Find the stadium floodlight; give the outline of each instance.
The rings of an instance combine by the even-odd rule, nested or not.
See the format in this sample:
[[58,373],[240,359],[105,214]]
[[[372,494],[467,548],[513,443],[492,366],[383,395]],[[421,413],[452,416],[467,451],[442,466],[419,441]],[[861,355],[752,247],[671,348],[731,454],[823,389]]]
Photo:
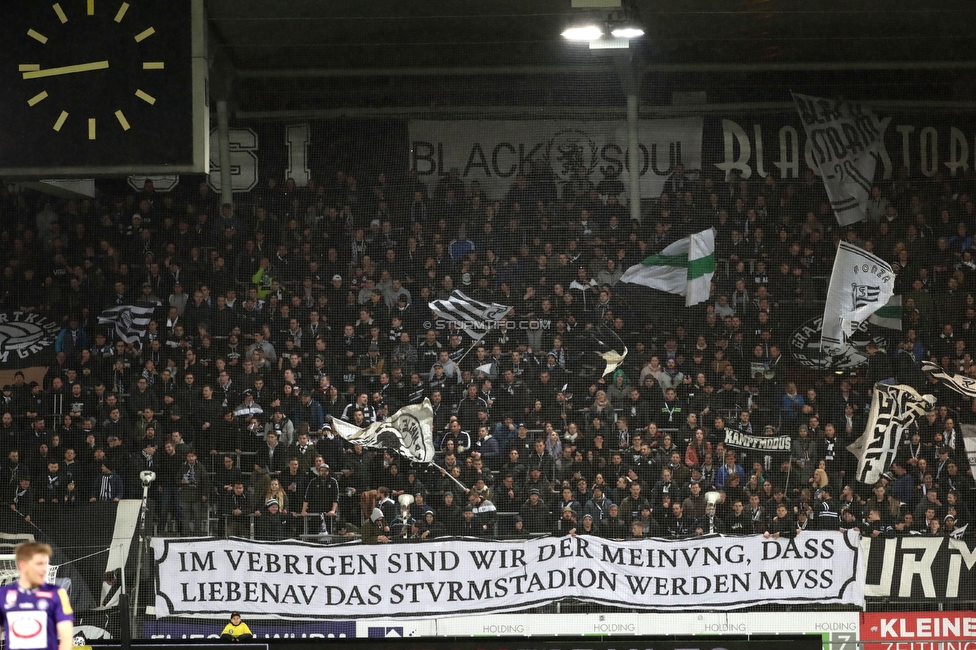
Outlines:
[[644,35],[644,31],[638,27],[628,25],[614,28],[611,33],[613,37],[628,39],[638,38]]
[[617,49],[629,49],[630,39],[611,37],[603,37],[589,42],[589,49],[594,50]]
[[571,27],[565,30],[561,35],[568,40],[577,41],[591,41],[600,38],[603,34],[602,29],[596,25],[590,24]]

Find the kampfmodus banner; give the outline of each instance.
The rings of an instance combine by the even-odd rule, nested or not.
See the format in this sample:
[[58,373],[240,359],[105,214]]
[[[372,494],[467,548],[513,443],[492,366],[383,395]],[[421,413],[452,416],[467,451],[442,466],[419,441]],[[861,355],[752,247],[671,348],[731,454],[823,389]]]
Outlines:
[[731,609],[774,603],[863,604],[864,567],[858,534],[853,532],[808,532],[795,539],[714,536],[672,541],[659,539],[616,541],[587,536],[500,542],[460,539],[405,546],[351,545],[325,548],[299,542],[277,543],[208,539],[153,539],[159,582],[155,606],[157,616],[225,614],[229,611],[297,619],[351,616],[445,616],[526,609],[567,598],[619,607],[678,611],[689,608]]
[[[586,178],[595,184],[608,177],[618,177],[629,193],[628,150],[628,134],[626,120],[568,122],[548,120],[468,120],[430,121],[414,120],[409,123],[410,147],[409,166],[417,169],[422,178],[437,178],[455,167],[466,183],[477,180],[489,197],[504,197],[515,181],[518,173],[544,172],[543,176],[552,180],[561,197],[565,186],[583,170]],[[688,170],[701,170],[703,117],[675,119],[641,120],[639,124],[640,191],[643,198],[657,198],[679,162]]]

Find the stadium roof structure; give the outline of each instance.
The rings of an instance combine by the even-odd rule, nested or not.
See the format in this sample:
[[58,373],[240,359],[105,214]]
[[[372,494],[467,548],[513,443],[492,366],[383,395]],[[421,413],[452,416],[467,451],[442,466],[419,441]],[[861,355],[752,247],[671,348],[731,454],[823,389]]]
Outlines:
[[[557,105],[565,99],[559,85],[569,86],[578,104],[597,97],[600,102],[619,105],[627,93],[618,74],[621,50],[594,51],[559,36],[569,23],[604,10],[579,8],[583,5],[615,4],[615,0],[370,0],[208,0],[213,70],[234,82],[237,112],[267,113],[357,106],[386,108],[417,106],[418,99],[455,106],[511,105],[517,94],[520,104]],[[944,2],[940,0],[860,0],[846,4],[830,0],[703,0],[694,2],[623,0],[623,8],[646,32],[624,55],[636,73],[644,105],[670,105],[675,90],[710,91],[708,101],[752,102],[789,99],[787,89],[815,94],[821,86],[864,99],[919,96],[932,100],[967,100],[974,94],[972,75],[961,71],[976,69],[976,2]],[[493,83],[458,84],[459,78],[490,77]]]

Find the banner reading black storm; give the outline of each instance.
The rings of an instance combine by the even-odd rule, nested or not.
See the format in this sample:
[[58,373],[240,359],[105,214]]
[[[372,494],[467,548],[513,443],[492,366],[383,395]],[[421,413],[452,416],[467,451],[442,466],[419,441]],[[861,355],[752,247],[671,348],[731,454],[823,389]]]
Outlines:
[[351,616],[443,616],[528,609],[566,598],[614,606],[658,610],[697,608],[734,609],[772,603],[802,603],[863,605],[864,561],[857,533],[811,532],[794,539],[713,536],[674,541],[654,539],[620,542],[585,536],[501,542],[465,539],[410,545],[350,545],[326,548],[300,542],[276,543],[207,539],[153,539],[159,582],[155,606],[157,616],[225,614],[229,611],[299,619]]

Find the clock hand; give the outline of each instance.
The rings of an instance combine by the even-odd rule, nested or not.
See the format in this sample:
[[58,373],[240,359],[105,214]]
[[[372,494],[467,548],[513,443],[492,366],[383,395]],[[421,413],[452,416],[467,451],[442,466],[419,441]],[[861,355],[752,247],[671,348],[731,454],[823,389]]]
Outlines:
[[25,80],[56,76],[104,69],[108,69],[109,65],[108,61],[98,61],[94,62],[53,68],[41,70],[28,71],[23,73],[23,79]]

